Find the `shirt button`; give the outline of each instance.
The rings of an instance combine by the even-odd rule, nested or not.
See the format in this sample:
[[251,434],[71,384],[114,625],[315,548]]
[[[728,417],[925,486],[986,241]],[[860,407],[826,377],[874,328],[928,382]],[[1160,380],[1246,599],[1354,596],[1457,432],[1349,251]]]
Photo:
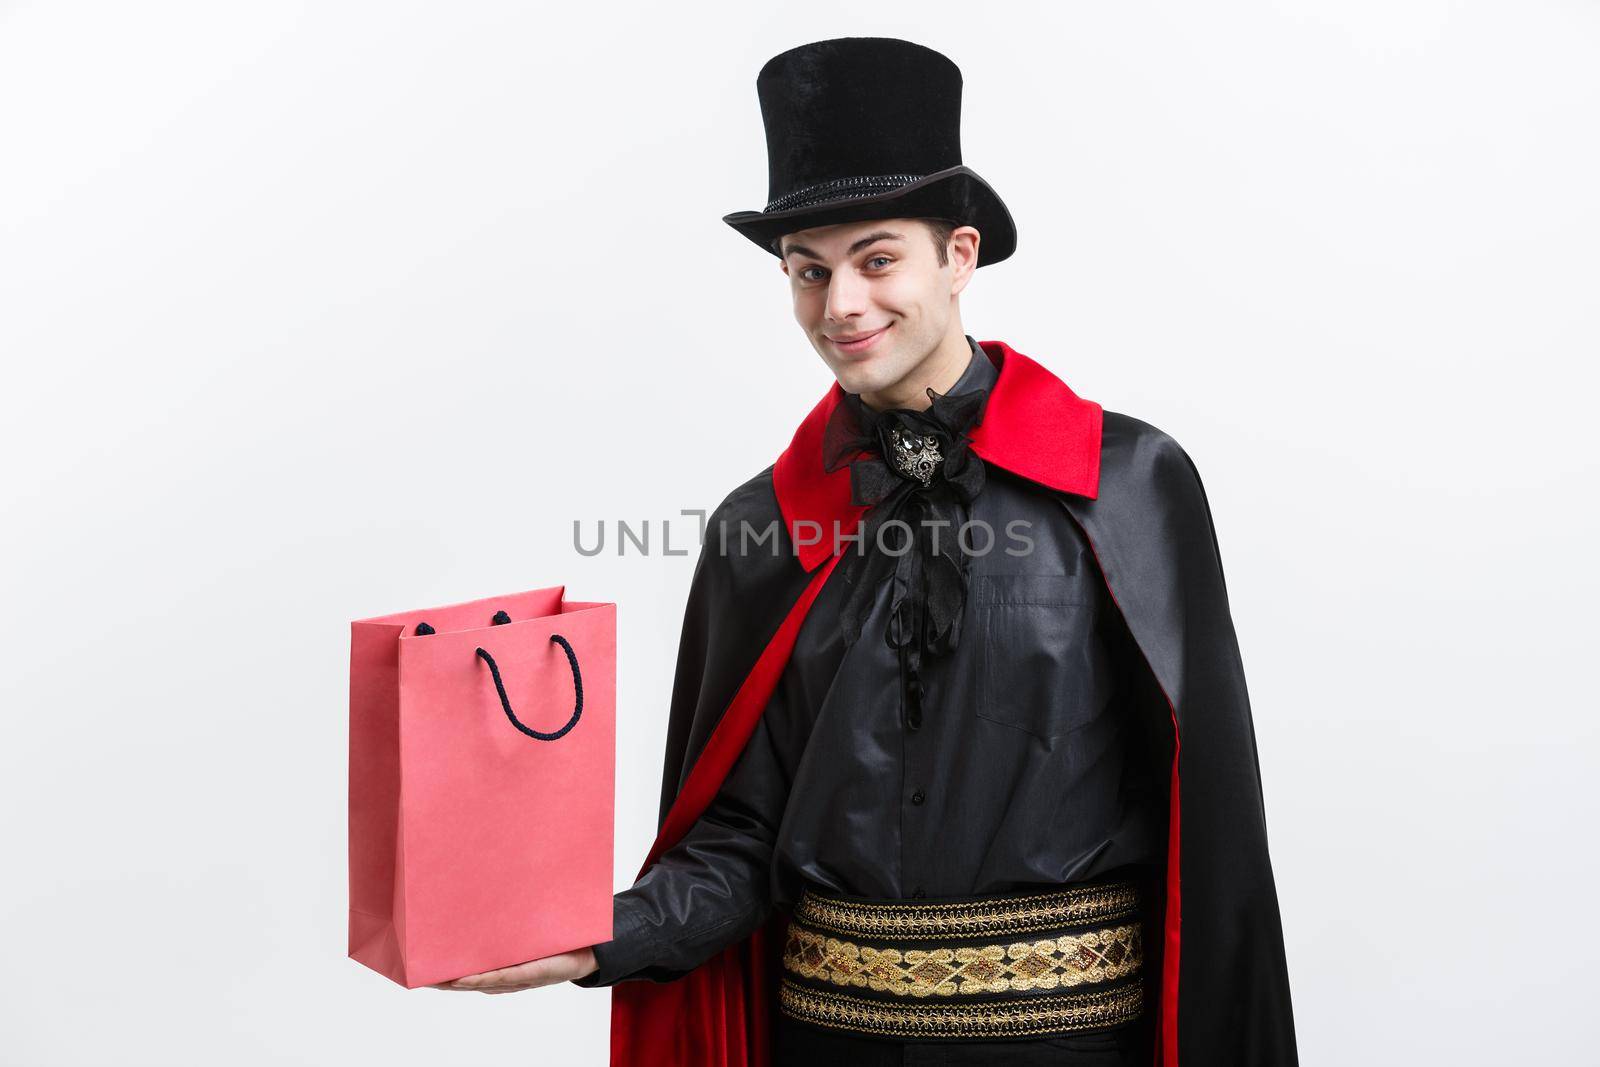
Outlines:
[[911,708],[906,715],[906,725],[908,729],[914,731],[919,729],[922,723],[922,716],[919,708]]
[[911,896],[916,899],[921,899],[926,896],[925,892],[921,887],[917,887],[912,891]]
[[921,805],[925,799],[924,791],[918,790],[911,795],[911,802],[915,805]]

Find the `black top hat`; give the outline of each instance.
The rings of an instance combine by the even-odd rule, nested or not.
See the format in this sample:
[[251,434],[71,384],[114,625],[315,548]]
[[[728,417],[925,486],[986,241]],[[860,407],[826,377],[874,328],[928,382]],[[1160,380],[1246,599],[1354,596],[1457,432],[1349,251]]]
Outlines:
[[896,217],[937,217],[976,227],[980,232],[978,267],[1003,260],[1015,250],[1016,232],[1009,211],[991,187],[961,162],[959,125],[962,79],[959,68],[945,56],[927,47],[894,38],[846,37],[805,44],[772,57],[757,75],[757,91],[765,127],[769,165],[769,201],[764,209],[724,215],[724,221],[775,256],[777,238],[802,229],[843,222]]

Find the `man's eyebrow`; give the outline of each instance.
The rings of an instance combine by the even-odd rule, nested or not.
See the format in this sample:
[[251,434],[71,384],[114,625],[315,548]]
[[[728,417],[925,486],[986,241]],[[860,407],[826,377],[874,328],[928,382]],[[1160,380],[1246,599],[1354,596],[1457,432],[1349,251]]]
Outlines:
[[[903,235],[892,231],[882,230],[863,237],[854,242],[847,251],[847,256],[853,255],[874,243],[881,240],[905,240]],[[786,244],[783,254],[784,259],[793,254],[798,254],[814,260],[821,261],[820,255],[808,247],[798,244]]]

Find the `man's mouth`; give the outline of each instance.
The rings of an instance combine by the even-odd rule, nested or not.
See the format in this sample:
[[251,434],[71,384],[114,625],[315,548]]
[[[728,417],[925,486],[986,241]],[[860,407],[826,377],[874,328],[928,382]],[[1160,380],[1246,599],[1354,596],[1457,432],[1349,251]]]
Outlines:
[[891,326],[886,326],[876,331],[866,333],[851,335],[847,338],[833,337],[829,338],[837,348],[844,352],[853,354],[864,351],[871,347]]

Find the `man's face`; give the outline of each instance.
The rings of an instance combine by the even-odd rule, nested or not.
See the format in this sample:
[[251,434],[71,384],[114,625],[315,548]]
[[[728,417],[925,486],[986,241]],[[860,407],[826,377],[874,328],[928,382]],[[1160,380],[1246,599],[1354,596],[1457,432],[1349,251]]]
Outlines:
[[818,227],[784,235],[780,244],[784,272],[789,277],[796,319],[845,391],[861,394],[870,401],[914,373],[947,337],[955,313],[954,296],[963,289],[975,265],[978,232],[972,227],[958,227],[952,234],[949,260],[942,265],[926,224],[917,219],[881,219]]

